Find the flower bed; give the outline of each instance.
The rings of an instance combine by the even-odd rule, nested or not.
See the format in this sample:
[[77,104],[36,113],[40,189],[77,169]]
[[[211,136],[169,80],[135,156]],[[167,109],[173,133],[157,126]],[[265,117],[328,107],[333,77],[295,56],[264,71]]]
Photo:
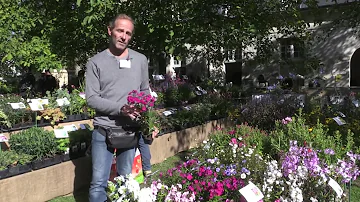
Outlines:
[[[348,141],[344,144],[335,137],[329,136],[321,124],[310,130],[301,116],[280,120],[276,125],[276,130],[269,134],[264,131],[251,127],[245,124],[232,128],[219,130],[210,136],[209,140],[205,141],[186,162],[159,174],[159,179],[148,183],[144,188],[138,189],[133,183],[129,186],[120,183],[110,184],[108,192],[114,202],[117,198],[116,192],[123,200],[136,201],[141,198],[145,201],[249,201],[248,195],[238,191],[250,184],[258,187],[257,195],[264,195],[258,200],[267,201],[345,201],[349,197],[342,188],[342,184],[355,180],[360,173],[357,164],[360,156],[354,152],[358,149],[353,145],[352,136],[348,137]],[[113,189],[117,184],[122,189]]]

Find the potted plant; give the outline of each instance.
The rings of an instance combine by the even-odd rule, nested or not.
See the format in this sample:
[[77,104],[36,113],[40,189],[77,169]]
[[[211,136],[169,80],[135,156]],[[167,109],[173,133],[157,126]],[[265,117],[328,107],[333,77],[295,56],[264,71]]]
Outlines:
[[57,140],[57,148],[60,154],[61,158],[61,159],[63,162],[71,160],[70,159],[70,152],[69,154],[70,150],[69,147],[70,143],[69,138],[62,138]]
[[12,150],[8,151],[4,151],[0,152],[0,179],[2,179],[16,175],[17,175],[31,171],[31,165],[30,163],[33,156],[26,154],[19,154]]
[[12,94],[7,94],[0,97],[0,109],[6,114],[8,122],[10,123],[9,127],[5,125],[3,125],[3,130],[11,131],[12,130],[16,130],[33,125],[34,115],[34,113],[27,108],[21,109],[13,109],[9,103],[17,103],[21,102],[25,104],[25,101],[21,96]]
[[32,167],[34,170],[53,165],[61,162],[61,158],[59,154],[57,139],[56,139],[53,131],[46,131],[42,128],[33,127],[27,130],[23,130],[18,133],[11,135],[9,142],[11,149],[19,153],[31,155],[34,157],[32,163]]
[[11,124],[9,120],[7,115],[0,109],[0,126],[1,132],[4,128],[6,131],[6,128],[11,128]]
[[62,120],[64,120],[66,117],[64,113],[62,112],[60,108],[46,108],[45,110],[41,111],[40,110],[40,115],[37,116],[36,119],[39,120],[43,119],[49,121],[52,126],[53,126]]
[[93,132],[87,129],[80,129],[78,130],[69,132],[69,138],[70,158],[73,159],[74,159],[85,156],[86,151],[89,146],[90,146],[91,142],[91,133]]

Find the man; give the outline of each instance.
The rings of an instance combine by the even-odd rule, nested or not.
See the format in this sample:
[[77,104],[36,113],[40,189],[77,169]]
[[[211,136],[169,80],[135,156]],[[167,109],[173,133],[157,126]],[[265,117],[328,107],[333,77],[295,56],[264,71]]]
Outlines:
[[51,94],[57,87],[58,89],[58,83],[55,77],[51,74],[50,70],[45,70],[44,73],[42,73],[41,77],[38,81],[38,86],[42,96],[46,96],[46,92],[49,91]]
[[[89,198],[90,202],[102,202],[107,200],[105,189],[109,178],[113,155],[115,148],[109,144],[109,137],[106,129],[115,129],[123,131],[124,135],[130,134],[135,134],[136,130],[131,129],[134,124],[133,119],[139,113],[132,108],[124,107],[127,103],[127,94],[133,90],[141,91],[147,94],[149,93],[148,62],[145,56],[127,47],[131,39],[134,32],[134,22],[130,17],[124,14],[120,14],[113,19],[109,24],[108,29],[108,34],[110,38],[109,48],[97,54],[90,59],[86,66],[86,97],[88,105],[96,110],[96,115],[93,123],[95,128],[92,137],[91,153],[92,157],[92,179],[89,192]],[[121,146],[121,148],[116,148],[116,161],[117,173],[120,175],[126,175],[131,173],[133,160],[135,155],[136,145]]]

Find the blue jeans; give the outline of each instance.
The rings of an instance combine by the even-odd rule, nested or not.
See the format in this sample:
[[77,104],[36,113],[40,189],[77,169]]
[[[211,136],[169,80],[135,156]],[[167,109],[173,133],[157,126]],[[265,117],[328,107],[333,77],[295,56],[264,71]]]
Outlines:
[[142,163],[142,167],[143,171],[150,171],[151,169],[151,165],[150,161],[151,159],[151,155],[149,147],[149,144],[151,144],[151,141],[146,139],[144,139],[142,135],[140,135],[138,147],[141,155]]
[[[90,185],[89,194],[89,202],[103,202],[107,200],[106,189],[108,180],[110,175],[110,171],[114,152],[115,148],[109,148],[106,142],[106,137],[101,134],[95,129],[92,134],[92,148],[91,152],[92,158],[92,180]],[[124,175],[131,174],[133,161],[135,156],[135,148],[131,148],[129,149],[116,149],[116,165],[118,175]]]

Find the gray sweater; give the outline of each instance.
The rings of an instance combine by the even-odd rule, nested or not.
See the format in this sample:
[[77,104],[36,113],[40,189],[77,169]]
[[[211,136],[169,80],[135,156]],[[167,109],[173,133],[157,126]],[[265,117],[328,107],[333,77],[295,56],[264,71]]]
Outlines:
[[91,58],[86,65],[86,96],[87,104],[96,110],[96,114],[94,118],[94,126],[111,127],[119,128],[125,126],[131,126],[135,124],[129,117],[121,114],[120,110],[127,102],[128,93],[134,90],[141,91],[147,94],[149,93],[149,87],[148,64],[147,59],[144,55],[128,48],[128,55],[123,59],[127,59],[131,61],[131,68],[120,68],[120,60],[116,57],[107,49],[97,54]]

